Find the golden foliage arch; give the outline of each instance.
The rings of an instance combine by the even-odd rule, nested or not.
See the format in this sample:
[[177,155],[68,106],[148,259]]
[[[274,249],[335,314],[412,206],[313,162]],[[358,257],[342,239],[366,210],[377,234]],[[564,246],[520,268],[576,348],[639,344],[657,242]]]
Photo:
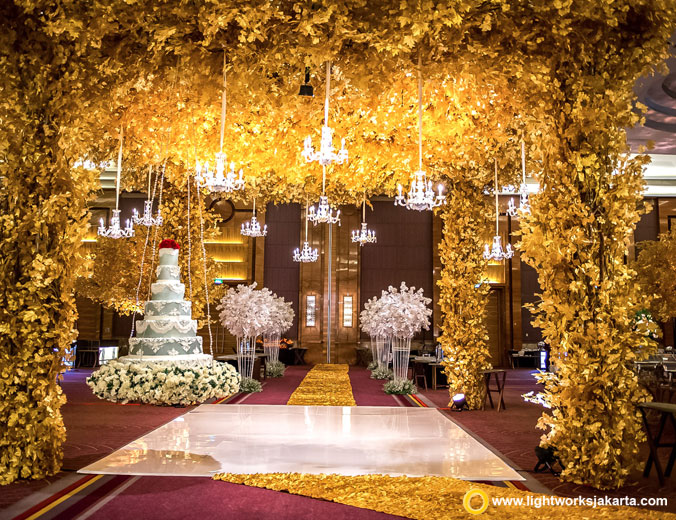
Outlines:
[[[319,193],[321,170],[301,163],[298,149],[307,134],[317,135],[322,120],[320,66],[331,59],[335,75],[330,120],[338,135],[347,137],[351,158],[348,166],[330,170],[328,192],[335,202],[357,202],[363,193],[392,194],[398,181],[406,184],[415,155],[415,86],[412,74],[418,52],[423,57],[425,84],[425,163],[432,176],[458,187],[451,199],[468,192],[477,197],[490,178],[490,160],[497,156],[503,166],[511,163],[522,137],[540,168],[536,175],[544,191],[533,201],[534,215],[523,229],[523,257],[537,268],[544,293],[539,318],[561,368],[557,387],[547,388],[554,397],[563,385],[587,397],[585,407],[563,395],[556,412],[544,420],[551,430],[547,441],[561,448],[568,479],[606,487],[620,485],[626,477],[625,464],[634,454],[638,422],[629,405],[638,395],[626,362],[634,341],[624,316],[632,301],[631,273],[620,260],[626,237],[635,224],[641,183],[636,161],[612,174],[626,148],[620,128],[632,124],[631,87],[636,78],[664,57],[675,9],[671,0],[536,0],[505,0],[303,1],[234,0],[220,3],[167,0],[158,9],[155,0],[16,0],[0,4],[0,63],[1,177],[0,348],[0,422],[12,425],[0,438],[0,481],[40,477],[57,471],[64,434],[59,408],[63,400],[55,380],[75,321],[72,287],[84,261],[80,241],[86,227],[86,201],[93,188],[95,173],[73,168],[78,159],[105,160],[112,155],[119,126],[125,128],[132,170],[168,159],[185,167],[217,150],[222,52],[227,53],[229,88],[226,151],[256,182],[256,196],[270,202],[297,200]],[[573,367],[584,360],[591,370],[605,369],[626,384],[589,392]],[[306,66],[311,68],[317,99],[306,99],[295,95]],[[600,317],[595,329],[609,350],[599,349],[579,333]],[[470,278],[446,269],[444,283],[467,283]],[[571,245],[564,253],[539,247],[539,241]],[[182,185],[181,169],[170,169],[167,182]],[[564,301],[572,296],[581,308],[572,312]],[[568,448],[558,441],[568,434],[577,446]],[[595,466],[607,453],[627,453]],[[446,337],[460,322],[446,321]],[[569,412],[584,412],[589,417],[572,419]],[[618,406],[603,406],[610,394]],[[597,416],[602,413],[609,416],[598,427]]]

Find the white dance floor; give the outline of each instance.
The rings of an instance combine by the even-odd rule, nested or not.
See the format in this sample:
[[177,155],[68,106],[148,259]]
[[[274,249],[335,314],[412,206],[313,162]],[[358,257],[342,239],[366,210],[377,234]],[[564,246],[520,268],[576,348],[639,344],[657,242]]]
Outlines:
[[525,480],[500,458],[435,409],[398,407],[343,407],[256,405],[202,405],[83,469],[82,473],[143,475],[208,476],[218,472],[245,474],[279,472],[293,472],[315,474],[326,473],[346,475],[378,474],[420,476],[445,476],[471,480]]

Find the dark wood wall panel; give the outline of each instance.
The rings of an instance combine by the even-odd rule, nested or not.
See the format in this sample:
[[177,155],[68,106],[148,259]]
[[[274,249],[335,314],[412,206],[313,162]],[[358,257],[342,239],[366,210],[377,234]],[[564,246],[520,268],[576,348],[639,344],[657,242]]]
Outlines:
[[292,255],[293,251],[300,246],[300,225],[301,209],[299,204],[293,204],[275,205],[269,204],[265,215],[268,231],[265,241],[265,254],[264,277],[266,287],[292,304],[295,315],[293,325],[286,335],[294,340],[298,337],[299,298],[299,286],[300,278],[299,263],[293,262]]
[[[375,230],[377,235],[377,243],[364,246],[361,252],[361,287],[359,312],[363,309],[364,303],[374,296],[380,296],[382,290],[391,285],[398,287],[403,280],[409,286],[422,287],[426,296],[432,298],[433,294],[433,276],[432,213],[428,211],[418,212],[395,206],[391,201],[374,201],[372,211],[367,212],[368,227]],[[432,339],[432,331],[425,331],[425,339]]]
[[[538,276],[536,270],[523,262],[520,262],[521,272],[521,298],[522,304],[530,303],[534,303],[539,299],[535,295],[541,291],[538,280]],[[522,342],[525,344],[536,343],[542,340],[542,334],[540,329],[532,326],[531,322],[533,318],[529,310],[522,306],[521,312],[522,318]]]
[[659,200],[654,198],[650,199],[646,199],[646,203],[652,203],[652,207],[651,211],[641,216],[640,220],[637,224],[634,235],[634,239],[636,243],[648,240],[656,240],[660,231],[659,211],[658,208]]

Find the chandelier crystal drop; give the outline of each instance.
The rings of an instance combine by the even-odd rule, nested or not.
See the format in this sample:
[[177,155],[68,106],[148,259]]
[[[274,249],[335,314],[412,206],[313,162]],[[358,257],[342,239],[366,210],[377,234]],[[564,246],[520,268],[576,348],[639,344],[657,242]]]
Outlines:
[[227,105],[226,58],[224,53],[223,72],[223,86],[221,110],[220,150],[216,155],[215,167],[210,167],[209,162],[202,163],[196,160],[195,176],[197,183],[200,188],[205,188],[211,192],[221,192],[230,193],[244,189],[245,184],[242,168],[236,173],[235,163],[231,161],[228,165],[227,157],[223,150],[224,133]]
[[308,163],[313,162],[317,162],[324,167],[333,163],[342,164],[346,162],[348,158],[348,153],[345,147],[345,139],[341,139],[341,146],[340,150],[336,150],[333,145],[333,129],[328,126],[328,122],[330,90],[330,75],[331,63],[327,60],[326,67],[326,81],[324,125],[322,127],[320,146],[319,150],[315,150],[312,144],[312,139],[309,135],[304,141],[304,148],[301,154]]
[[422,65],[421,56],[419,53],[418,58],[418,147],[419,169],[413,173],[410,189],[408,193],[404,197],[402,185],[398,184],[398,194],[395,198],[394,206],[402,206],[408,209],[420,211],[431,210],[444,204],[446,197],[442,194],[443,186],[439,185],[437,194],[433,191],[432,182],[427,177],[422,165],[422,95],[423,91],[422,76]]
[[122,238],[129,238],[134,236],[133,224],[127,218],[125,228],[121,228],[120,223],[120,210],[114,208],[109,227],[105,227],[103,218],[100,219],[100,224],[98,228],[98,235],[107,238],[117,239]]
[[121,166],[123,146],[123,130],[121,127],[120,132],[120,144],[117,163],[116,188],[116,205],[112,215],[109,227],[106,227],[102,218],[100,220],[100,224],[97,231],[98,235],[107,238],[117,239],[122,238],[129,238],[134,236],[133,224],[127,219],[125,229],[121,228],[120,223],[119,194],[120,188]]
[[[319,256],[317,248],[313,249],[309,246],[307,237],[308,233],[308,219],[306,216],[305,223],[305,239],[303,244],[302,249],[296,249],[293,253],[293,262],[309,263],[317,261]],[[308,205],[306,200],[306,214],[308,211]]]
[[514,254],[514,251],[510,243],[507,244],[506,249],[503,249],[501,241],[501,237],[499,234],[499,217],[498,194],[497,169],[497,161],[495,161],[495,170],[494,183],[496,218],[496,232],[491,247],[487,244],[485,245],[483,255],[484,259],[491,261],[501,261],[512,258]]
[[357,243],[361,246],[367,243],[376,243],[377,241],[375,231],[367,229],[366,216],[366,206],[365,195],[364,197],[362,212],[362,217],[361,230],[352,230],[352,242]]
[[253,212],[252,216],[250,220],[243,223],[242,222],[241,235],[250,237],[254,238],[259,237],[263,237],[267,235],[267,224],[263,228],[258,221],[256,215],[256,203],[254,198],[253,208]]
[[528,187],[526,183],[525,147],[524,140],[521,143],[522,169],[522,182],[519,191],[519,208],[516,207],[513,196],[509,201],[508,204],[507,214],[512,217],[525,214],[531,214],[531,209],[529,199],[529,194]]

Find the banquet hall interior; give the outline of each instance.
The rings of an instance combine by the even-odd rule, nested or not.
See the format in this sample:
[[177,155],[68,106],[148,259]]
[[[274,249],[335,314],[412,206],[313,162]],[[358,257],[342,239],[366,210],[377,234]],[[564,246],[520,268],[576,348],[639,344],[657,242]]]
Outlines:
[[672,0],[558,1],[493,0],[309,1],[54,0],[7,1],[0,8],[4,32],[0,39],[0,231],[0,519],[227,518],[506,518],[676,518],[676,189],[676,5]]

